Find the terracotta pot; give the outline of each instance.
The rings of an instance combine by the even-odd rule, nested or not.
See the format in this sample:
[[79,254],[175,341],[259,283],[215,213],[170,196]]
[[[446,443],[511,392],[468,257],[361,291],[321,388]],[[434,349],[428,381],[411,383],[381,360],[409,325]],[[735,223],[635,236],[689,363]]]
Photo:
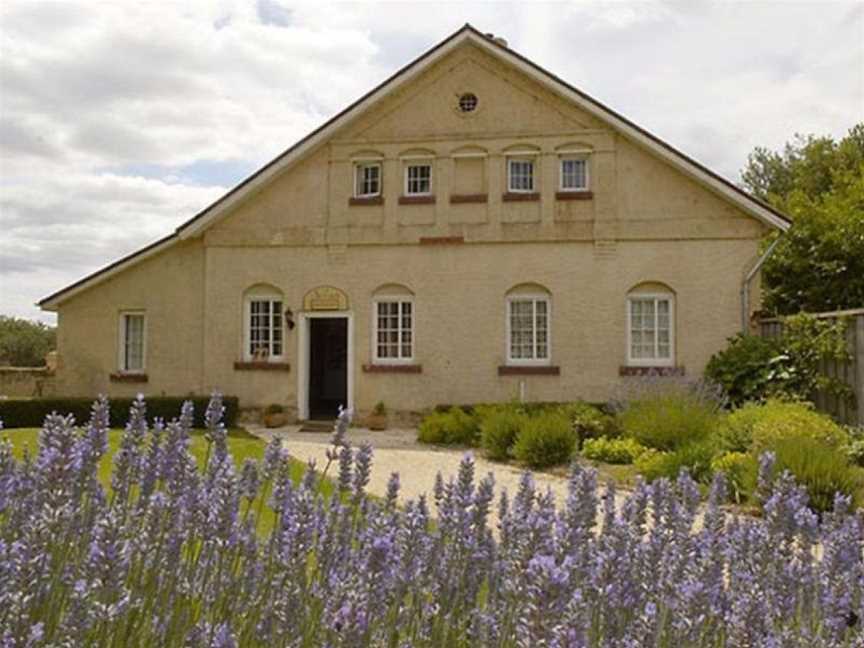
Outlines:
[[387,418],[386,414],[370,414],[366,419],[365,424],[368,429],[380,431],[387,429]]
[[287,423],[287,415],[284,413],[273,413],[269,414],[265,414],[263,420],[265,427],[270,428],[284,427]]

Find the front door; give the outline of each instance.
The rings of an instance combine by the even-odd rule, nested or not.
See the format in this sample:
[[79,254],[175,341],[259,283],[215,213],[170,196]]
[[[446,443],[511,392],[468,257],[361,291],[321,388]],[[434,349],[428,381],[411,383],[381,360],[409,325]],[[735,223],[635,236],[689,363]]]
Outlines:
[[332,419],[336,417],[340,405],[347,406],[347,381],[348,321],[346,317],[316,317],[309,320],[310,329],[309,342],[309,419]]

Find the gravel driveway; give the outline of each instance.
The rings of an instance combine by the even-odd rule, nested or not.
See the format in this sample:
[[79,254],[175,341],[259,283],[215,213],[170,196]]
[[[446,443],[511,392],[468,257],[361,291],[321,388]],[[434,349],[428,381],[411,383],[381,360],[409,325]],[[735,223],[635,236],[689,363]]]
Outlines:
[[[400,477],[400,501],[414,499],[425,493],[433,511],[432,492],[436,475],[440,471],[445,481],[456,474],[465,451],[420,444],[416,441],[416,429],[400,429],[377,431],[351,427],[346,438],[355,447],[364,442],[370,443],[374,449],[372,472],[368,489],[372,494],[383,496],[391,473],[398,472]],[[273,430],[254,425],[245,425],[250,433],[268,440],[274,434],[281,439],[293,457],[304,462],[314,458],[319,469],[326,465],[325,453],[331,438],[331,433],[300,432],[298,426],[289,426]],[[511,496],[516,492],[523,469],[489,461],[475,454],[475,477],[477,481],[491,472],[495,479],[496,503],[502,488]],[[545,492],[547,488],[552,490],[559,506],[566,498],[566,477],[545,473],[535,473],[534,478],[539,492]],[[619,494],[616,503],[620,506],[624,496]],[[335,467],[331,467],[331,474],[335,474]]]

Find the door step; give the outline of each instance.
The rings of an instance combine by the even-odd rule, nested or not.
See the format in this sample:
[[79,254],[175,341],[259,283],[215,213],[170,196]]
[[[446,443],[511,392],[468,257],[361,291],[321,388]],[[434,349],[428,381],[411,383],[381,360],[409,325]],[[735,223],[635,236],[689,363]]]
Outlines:
[[310,420],[302,423],[299,432],[322,433],[329,433],[333,431],[334,427],[334,422],[328,421]]

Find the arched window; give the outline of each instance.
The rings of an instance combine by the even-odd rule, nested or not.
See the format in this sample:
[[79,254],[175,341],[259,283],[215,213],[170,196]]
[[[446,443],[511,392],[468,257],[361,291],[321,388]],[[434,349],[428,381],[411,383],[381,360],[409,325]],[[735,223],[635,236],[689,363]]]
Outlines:
[[415,335],[415,320],[414,295],[407,287],[397,284],[387,284],[376,289],[373,294],[372,356],[375,363],[388,364],[410,363],[414,361]]
[[551,295],[545,287],[535,284],[522,284],[511,289],[507,294],[507,315],[506,324],[507,346],[507,364],[549,364],[551,356]]
[[638,285],[629,291],[627,297],[627,361],[630,366],[675,366],[675,294],[666,284],[647,282]]
[[248,361],[281,361],[284,357],[284,332],[283,299],[282,293],[273,286],[259,284],[248,289],[244,294],[244,307],[243,311],[244,323],[244,358]]

